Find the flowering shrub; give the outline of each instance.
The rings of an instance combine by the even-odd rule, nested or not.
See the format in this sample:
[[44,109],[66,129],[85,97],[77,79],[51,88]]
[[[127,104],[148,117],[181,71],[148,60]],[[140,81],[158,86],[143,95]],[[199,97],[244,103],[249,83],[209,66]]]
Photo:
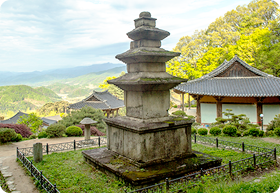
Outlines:
[[13,129],[16,133],[21,134],[21,136],[27,138],[31,135],[32,135],[31,129],[26,126],[27,125],[19,124],[6,124],[0,123],[0,128],[9,128]]

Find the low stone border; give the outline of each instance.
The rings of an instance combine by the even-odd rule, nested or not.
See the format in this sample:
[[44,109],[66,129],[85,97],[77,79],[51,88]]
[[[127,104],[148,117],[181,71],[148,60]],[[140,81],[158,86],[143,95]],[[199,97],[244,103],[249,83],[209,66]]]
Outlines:
[[0,160],[0,170],[2,174],[5,179],[6,183],[8,187],[11,192],[12,193],[22,193],[19,191],[17,191],[14,183],[14,178],[12,172],[9,171],[9,166],[3,166],[3,162],[4,161]]

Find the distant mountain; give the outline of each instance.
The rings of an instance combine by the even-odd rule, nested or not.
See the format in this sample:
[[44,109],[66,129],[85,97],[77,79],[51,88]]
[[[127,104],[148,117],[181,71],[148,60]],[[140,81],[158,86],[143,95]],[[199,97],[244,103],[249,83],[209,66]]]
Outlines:
[[43,106],[45,103],[50,102],[54,102],[62,99],[52,91],[51,90],[44,87],[34,88],[24,85],[14,85],[12,86],[0,86],[0,113],[6,113],[7,111],[11,111],[16,112],[20,110],[23,111],[36,109],[39,107]]
[[44,83],[46,88],[47,88],[53,91],[58,94],[68,94],[68,97],[73,98],[73,97],[77,97],[86,96],[91,94],[93,90],[99,90],[98,85],[103,82],[106,77],[111,76],[119,76],[122,71],[126,71],[126,66],[121,66],[123,67],[119,67],[104,71],[91,73],[80,76],[74,78],[64,79],[57,82],[56,81],[52,82]]
[[113,68],[120,67],[124,67],[124,64],[119,64],[105,63],[103,64],[99,64],[87,66],[82,66],[70,68],[57,69],[44,71],[24,72],[14,72],[0,71],[0,86],[11,85],[25,84],[30,85],[35,85],[41,82],[60,80],[65,79],[77,77],[83,75],[90,73],[93,73],[105,71]]

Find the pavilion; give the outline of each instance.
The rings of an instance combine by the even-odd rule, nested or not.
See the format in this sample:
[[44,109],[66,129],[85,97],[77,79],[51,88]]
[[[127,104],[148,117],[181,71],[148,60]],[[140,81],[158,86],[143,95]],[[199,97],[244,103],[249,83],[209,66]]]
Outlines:
[[118,112],[119,108],[124,107],[124,101],[119,99],[108,92],[108,90],[101,92],[93,91],[93,93],[89,96],[81,101],[73,104],[71,104],[67,107],[71,110],[78,110],[86,106],[92,107],[96,109],[101,109],[106,115],[107,113],[107,117],[114,116],[118,115]]
[[237,56],[236,56],[229,61],[225,61],[218,67],[211,72],[205,75],[200,78],[183,83],[174,88],[174,91],[179,94],[189,93],[197,102],[196,117],[196,122],[201,123],[210,123],[215,122],[215,118],[223,116],[222,112],[224,112],[228,109],[232,109],[235,115],[244,114],[249,118],[251,122],[260,124],[261,122],[260,114],[264,114],[263,123],[267,124],[274,118],[276,114],[280,114],[280,78],[271,75],[263,72],[249,65]]

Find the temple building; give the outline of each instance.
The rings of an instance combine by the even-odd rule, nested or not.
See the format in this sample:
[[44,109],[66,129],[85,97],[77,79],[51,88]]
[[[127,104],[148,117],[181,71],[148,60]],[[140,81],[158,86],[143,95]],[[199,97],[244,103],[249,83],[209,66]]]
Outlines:
[[73,104],[71,104],[67,107],[71,110],[78,110],[84,107],[84,106],[88,106],[97,109],[101,109],[107,116],[108,117],[113,116],[113,117],[118,115],[118,112],[119,108],[124,107],[124,101],[119,99],[108,92],[108,90],[101,92],[93,91],[93,93],[89,96],[81,101]]
[[215,118],[223,116],[222,112],[224,112],[228,109],[232,109],[232,111],[235,115],[244,114],[249,118],[251,122],[261,124],[260,114],[263,114],[263,123],[267,124],[274,118],[276,114],[280,114],[280,78],[271,75],[263,72],[249,65],[237,56],[229,61],[225,61],[218,67],[211,72],[205,75],[200,78],[183,83],[174,88],[174,91],[179,94],[189,93],[197,102],[196,117],[196,122],[201,123],[210,123],[215,122]]

